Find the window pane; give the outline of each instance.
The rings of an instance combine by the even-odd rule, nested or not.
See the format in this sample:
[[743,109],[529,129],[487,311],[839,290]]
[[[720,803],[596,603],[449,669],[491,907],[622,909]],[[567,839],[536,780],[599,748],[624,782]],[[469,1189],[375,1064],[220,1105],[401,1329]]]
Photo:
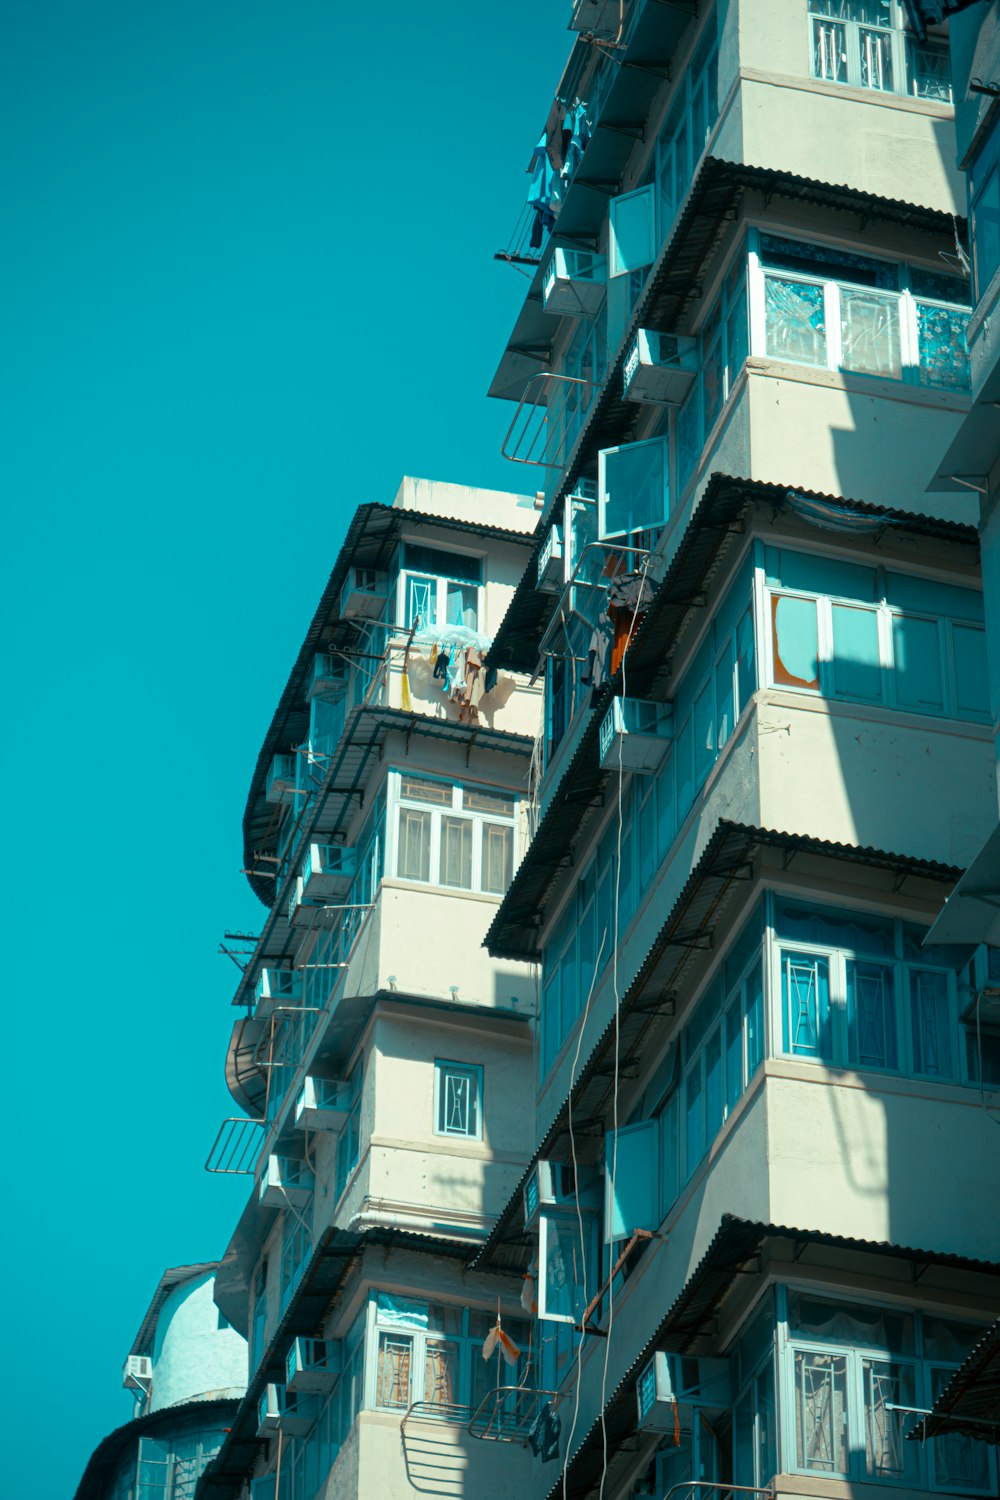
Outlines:
[[953,1073],[948,977],[945,973],[911,970],[909,975],[910,997],[910,1016],[914,1069],[917,1074],[941,1078],[950,1078]]
[[846,30],[845,26],[814,18],[813,23],[813,71],[815,77],[838,83],[846,83],[848,76],[847,67]]
[[404,625],[411,628],[418,619],[421,626],[436,623],[436,580],[432,579],[409,577],[407,582]]
[[972,214],[974,230],[972,239],[975,259],[975,276],[977,296],[982,297],[1000,266],[1000,163],[983,180],[981,188],[977,185],[977,194],[973,203]]
[[916,306],[918,340],[919,380],[922,385],[936,388],[969,389],[970,379],[966,331],[969,315],[967,310],[941,307],[917,301]]
[[768,274],[765,282],[766,352],[770,356],[817,366],[826,366],[827,358],[823,286]]
[[841,310],[842,367],[849,370],[897,379],[902,376],[898,299],[843,287],[840,294]]
[[601,522],[602,536],[624,536],[640,530],[654,529],[662,526],[667,518],[668,505],[667,496],[666,446],[664,441],[658,440],[628,444],[618,448],[605,450],[601,456],[602,471]]
[[873,89],[891,91],[893,88],[893,65],[891,32],[871,29],[862,29],[859,34],[861,58],[861,85]]
[[400,794],[402,798],[448,807],[452,806],[452,787],[450,783],[422,779],[405,775],[401,777]]
[[723,380],[722,339],[717,337],[703,360],[702,377],[704,393],[704,420],[706,433],[710,430],[722,406],[724,397]]
[[451,1065],[441,1065],[439,1071],[438,1128],[440,1133],[473,1137],[477,1137],[479,1133],[478,1104],[478,1091],[479,1077],[477,1069]]
[[955,669],[956,705],[959,713],[988,716],[989,702],[985,636],[985,632],[976,628],[952,624],[952,639]]
[[440,884],[465,889],[472,889],[472,861],[473,823],[472,819],[444,816],[441,821],[441,853]]
[[869,701],[880,701],[882,694],[877,612],[835,604],[831,606],[833,634],[833,688],[838,695]]
[[716,744],[720,751],[726,743],[733,728],[733,667],[730,645],[717,663],[715,671],[716,685]]
[[918,97],[950,104],[952,96],[948,47],[930,41],[920,42],[911,34],[907,39],[908,63],[912,93]]
[[693,717],[693,725],[696,787],[700,787],[708,776],[715,759],[714,690],[711,676],[701,690],[694,704]]
[[754,633],[754,622],[752,609],[748,609],[741,619],[737,628],[737,693],[738,697],[737,714],[743,711],[756,687]]
[[513,829],[509,826],[484,822],[482,830],[482,854],[481,887],[484,892],[503,894],[512,880]]
[[447,582],[446,587],[446,624],[450,626],[459,626],[475,631],[478,626],[478,589],[474,586],[451,582]]
[[864,1382],[866,1469],[871,1477],[917,1482],[919,1475],[919,1452],[917,1444],[906,1442],[905,1432],[913,1422],[913,1413],[886,1409],[895,1405],[913,1408],[916,1404],[913,1366],[866,1359],[862,1361]]
[[510,794],[488,791],[478,788],[466,787],[463,794],[463,806],[466,810],[487,812],[499,817],[514,817],[514,798]]
[[721,1126],[723,1118],[723,1079],[721,1030],[718,1026],[707,1041],[705,1051],[706,1145],[710,1144]]
[[818,661],[817,609],[815,601],[782,595],[773,595],[771,601],[774,684],[813,689],[819,689]]
[[863,1345],[882,1349],[892,1354],[913,1353],[915,1348],[915,1329],[912,1315],[873,1305],[837,1301],[790,1288],[788,1294],[788,1317],[790,1330],[813,1341],[828,1340],[841,1344]]
[[434,1404],[453,1404],[459,1400],[459,1347],[456,1343],[428,1338],[425,1347],[424,1400]]
[[452,553],[438,548],[408,542],[403,545],[403,567],[413,571],[476,584],[482,581],[482,559],[458,553]]
[[431,816],[429,812],[401,807],[399,811],[399,844],[397,862],[397,873],[400,878],[428,883],[430,878],[430,850]]
[[747,1079],[751,1078],[764,1057],[764,1020],[761,966],[759,962],[746,981],[747,1007]]
[[725,1060],[727,1113],[731,1112],[743,1089],[743,1023],[740,996],[733,1002],[726,1014],[726,1056]]
[[703,1097],[700,1059],[687,1077],[685,1087],[686,1131],[686,1167],[685,1180],[691,1176],[703,1156],[705,1148],[705,1130]]
[[376,1405],[400,1409],[408,1408],[411,1400],[411,1369],[412,1339],[395,1333],[382,1332],[379,1337],[376,1390]]
[[939,629],[937,621],[910,616],[893,616],[892,627],[896,701],[901,706],[923,711],[943,711],[943,697]]
[[797,1467],[824,1472],[846,1474],[848,1470],[848,1432],[846,1403],[847,1381],[847,1361],[845,1356],[795,1351],[796,1438]]
[[851,1062],[863,1067],[893,1068],[897,1066],[895,1007],[893,971],[886,966],[864,962],[848,962],[847,967],[848,1009]]
[[651,186],[612,199],[610,207],[611,229],[611,252],[609,272],[613,276],[642,268],[651,263],[655,255],[655,189]]
[[828,1060],[832,1058],[829,1015],[829,965],[827,959],[806,955],[783,953],[782,960],[784,1024],[784,1049],[793,1054]]

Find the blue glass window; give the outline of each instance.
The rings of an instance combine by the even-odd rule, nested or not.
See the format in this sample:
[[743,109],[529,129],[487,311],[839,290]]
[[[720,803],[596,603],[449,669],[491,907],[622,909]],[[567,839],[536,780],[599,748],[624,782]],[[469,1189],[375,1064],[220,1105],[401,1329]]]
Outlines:
[[811,1057],[825,1061],[832,1061],[829,1001],[829,963],[827,959],[805,954],[783,952],[781,957],[784,1039],[785,1050],[793,1055]]

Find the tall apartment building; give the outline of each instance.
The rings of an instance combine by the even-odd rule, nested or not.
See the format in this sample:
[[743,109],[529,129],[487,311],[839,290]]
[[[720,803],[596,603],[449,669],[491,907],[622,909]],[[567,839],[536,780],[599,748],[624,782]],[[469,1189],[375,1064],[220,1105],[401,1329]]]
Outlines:
[[[406,1494],[413,1487],[500,1496],[513,1471],[493,1469],[491,1449],[466,1431],[471,1413],[505,1370],[515,1384],[532,1342],[517,1275],[466,1270],[524,1169],[532,1147],[534,975],[526,963],[489,958],[482,944],[526,842],[528,773],[540,710],[540,690],[515,674],[491,671],[484,658],[525,567],[537,515],[533,498],[407,478],[392,504],[365,504],[356,512],[272,720],[251,783],[244,824],[246,869],[268,912],[238,988],[226,1078],[244,1114],[225,1122],[207,1165],[251,1177],[249,1197],[216,1276],[219,1309],[249,1338],[249,1391],[197,1493],[206,1497]],[[508,1343],[487,1361],[481,1348],[498,1325]]]
[[976,492],[934,474],[971,419],[964,193],[955,158],[947,50],[941,27],[916,29],[896,0],[611,5],[579,0],[574,44],[536,161],[528,227],[505,253],[536,268],[492,391],[518,403],[506,450],[544,475],[545,505],[532,557],[488,659],[498,667],[545,674],[545,712],[536,831],[487,936],[491,953],[541,967],[535,1152],[473,1268],[537,1278],[539,1383],[561,1419],[559,1462],[536,1470],[539,1497],[717,1496],[730,1491],[840,1496],[884,1484],[912,1492],[996,1493],[993,1447],[961,1428],[924,1443],[909,1438],[1000,1310],[992,1058],[980,1024],[984,955],[927,938],[943,902],[997,820]]
[[76,1490],[75,1500],[193,1500],[198,1479],[218,1451],[247,1386],[246,1341],[225,1321],[213,1298],[215,1262],[168,1268],[161,1278],[124,1363],[123,1384],[134,1397],[134,1418],[105,1437],[92,1454]]

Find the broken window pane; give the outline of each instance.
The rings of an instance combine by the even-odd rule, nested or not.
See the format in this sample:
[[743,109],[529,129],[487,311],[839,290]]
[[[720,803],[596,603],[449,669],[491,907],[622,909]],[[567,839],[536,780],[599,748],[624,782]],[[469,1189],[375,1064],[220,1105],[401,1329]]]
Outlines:
[[813,689],[819,689],[818,662],[817,611],[815,601],[783,595],[774,595],[771,602],[772,614],[773,672],[774,684]]
[[902,377],[898,298],[894,296],[880,296],[872,292],[843,288],[841,292],[841,317],[842,363],[845,369],[898,379]]
[[817,366],[825,366],[827,359],[823,286],[768,274],[765,283],[766,351],[768,355]]

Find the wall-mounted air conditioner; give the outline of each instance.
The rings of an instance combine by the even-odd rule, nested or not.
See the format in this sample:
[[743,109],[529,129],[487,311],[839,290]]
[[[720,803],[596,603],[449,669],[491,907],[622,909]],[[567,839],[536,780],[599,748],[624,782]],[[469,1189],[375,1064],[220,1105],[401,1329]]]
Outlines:
[[255,987],[255,1013],[264,1014],[276,1005],[281,1006],[300,1003],[303,997],[303,976],[301,971],[264,967],[259,973]]
[[267,1157],[258,1186],[258,1196],[261,1206],[280,1209],[290,1206],[302,1209],[310,1204],[313,1188],[313,1174],[305,1162],[294,1158],[272,1154]]
[[609,707],[599,731],[599,757],[602,768],[614,770],[620,767],[641,774],[653,774],[662,765],[673,736],[673,705],[630,698],[616,697]]
[[621,8],[619,0],[573,0],[571,18],[568,24],[568,29],[578,32],[593,32],[602,36],[614,37],[618,33],[621,17]]
[[291,754],[277,754],[273,758],[267,773],[265,789],[265,797],[268,802],[277,803],[295,802],[296,780],[296,757]]
[[304,1337],[296,1337],[293,1341],[286,1358],[286,1391],[318,1393],[330,1391],[336,1383],[342,1369],[342,1346],[340,1340],[327,1340]]
[[320,899],[346,894],[354,878],[357,866],[356,849],[352,846],[342,845],[310,844],[302,868],[302,896],[311,900]]
[[694,1409],[720,1412],[728,1408],[732,1399],[732,1378],[730,1361],[719,1358],[704,1359],[657,1352],[642,1370],[636,1382],[637,1424],[640,1431],[664,1432],[689,1431],[692,1425]]
[[537,579],[537,588],[543,592],[561,593],[565,581],[563,535],[558,525],[551,525],[538,560]]
[[296,1101],[294,1121],[296,1127],[305,1130],[339,1132],[345,1124],[350,1113],[352,1102],[347,1085],[343,1081],[306,1077]]
[[626,399],[642,403],[679,405],[684,401],[698,370],[697,342],[693,338],[641,329],[636,334],[626,356],[623,372],[623,393]]
[[313,658],[307,688],[307,698],[310,702],[316,696],[339,696],[345,692],[347,687],[347,665],[343,658],[332,656],[328,654],[318,654]]
[[525,1226],[529,1229],[536,1224],[541,1208],[556,1204],[556,1183],[559,1170],[558,1164],[540,1160],[532,1169],[523,1189],[523,1203]]
[[546,312],[554,315],[594,317],[599,313],[606,295],[607,264],[604,256],[593,252],[559,247],[553,251],[543,278],[543,304]]
[[386,574],[369,568],[350,568],[341,591],[340,614],[343,619],[379,619],[383,614],[386,606],[387,582]]
[[122,1384],[127,1389],[138,1390],[146,1394],[153,1377],[153,1371],[152,1362],[149,1356],[143,1355],[129,1354],[126,1359],[123,1367]]
[[286,1436],[304,1436],[309,1432],[315,1419],[315,1413],[305,1414],[297,1409],[295,1393],[287,1393],[284,1385],[268,1384],[262,1393],[258,1403],[258,1423],[257,1436],[261,1438],[273,1437],[279,1430]]

